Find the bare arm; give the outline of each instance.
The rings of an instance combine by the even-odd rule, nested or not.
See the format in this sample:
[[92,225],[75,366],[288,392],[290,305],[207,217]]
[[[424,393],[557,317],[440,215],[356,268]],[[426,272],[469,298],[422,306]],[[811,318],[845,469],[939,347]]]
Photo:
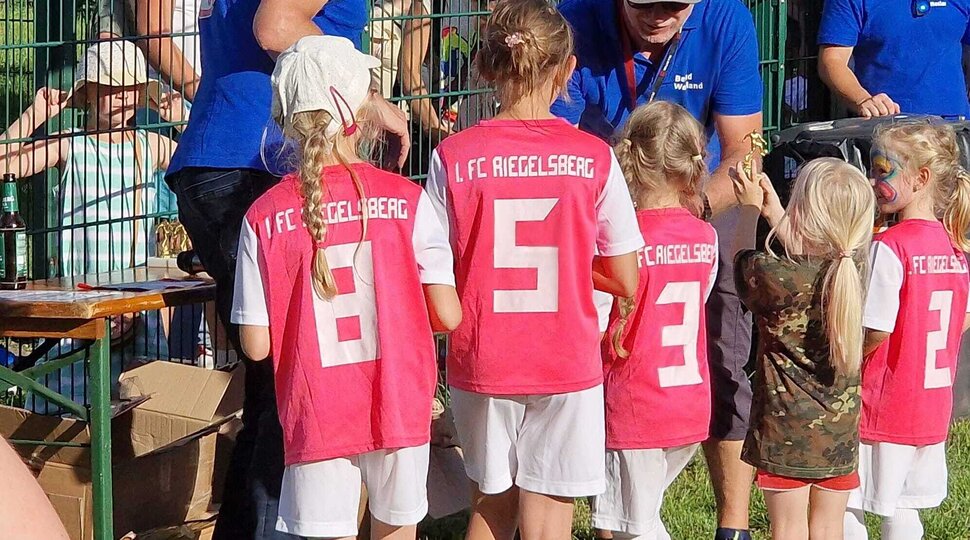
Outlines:
[[166,171],[168,167],[177,147],[177,143],[168,137],[152,132],[147,133],[150,145],[154,153],[152,162],[158,170]]
[[636,251],[626,254],[610,257],[595,257],[593,264],[593,280],[595,289],[623,298],[631,297],[636,293],[639,277]]
[[247,357],[255,361],[261,361],[267,359],[270,354],[270,338],[269,327],[264,326],[240,325],[239,332],[242,351]]
[[435,284],[423,285],[424,293],[432,328],[436,332],[451,332],[462,322],[462,311],[455,287],[449,285]]
[[284,51],[302,38],[311,35],[321,35],[322,31],[312,20],[323,8],[329,0],[261,0],[254,18],[253,31],[258,43],[274,60]]
[[4,502],[0,507],[0,537],[24,540],[68,540],[68,535],[48,499],[26,466],[5,440],[0,440],[0,478],[4,478],[0,485],[0,497]]
[[[400,61],[401,65],[400,78],[403,93],[408,96],[416,96],[427,95],[429,92],[421,76],[421,68],[429,48],[432,28],[431,21],[425,18],[408,20],[405,25],[402,40]],[[440,120],[431,99],[418,99],[409,102],[410,109],[412,118],[426,131],[430,132],[441,129]],[[412,6],[412,15],[426,15],[422,2],[415,2]]]
[[868,329],[866,329],[864,343],[863,357],[866,357],[877,349],[890,337],[890,333]]
[[61,158],[66,152],[67,139],[59,138],[29,144],[10,150],[4,149],[4,153],[0,157],[0,172],[14,174],[19,178],[26,178],[56,166],[61,162]]
[[962,329],[964,333],[965,332],[969,329],[970,329],[970,313],[969,313],[965,315],[965,317]]
[[736,204],[732,181],[729,175],[729,169],[736,163],[743,160],[744,156],[750,151],[750,144],[744,137],[755,131],[760,132],[762,128],[762,112],[749,115],[733,116],[714,114],[715,127],[720,141],[721,157],[720,165],[712,174],[709,182],[705,189],[713,214],[716,215]]
[[840,46],[824,45],[820,47],[818,66],[820,77],[829,89],[835,93],[854,113],[864,117],[882,116],[900,113],[900,108],[887,94],[878,94],[874,96],[861,85],[857,77],[848,66],[854,48],[849,46]]
[[171,36],[173,24],[172,20],[174,11],[173,0],[136,0],[135,16],[136,30],[140,36],[148,36],[150,39],[141,39],[136,42],[145,53],[148,61],[172,86],[192,101],[197,90],[200,78]]

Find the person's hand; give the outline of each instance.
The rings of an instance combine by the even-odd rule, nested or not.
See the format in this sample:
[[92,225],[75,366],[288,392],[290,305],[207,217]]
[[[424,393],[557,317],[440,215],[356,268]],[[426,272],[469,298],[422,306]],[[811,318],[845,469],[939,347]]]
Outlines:
[[900,106],[896,103],[885,93],[881,93],[862,100],[855,104],[856,113],[863,118],[894,115],[900,113]]
[[453,131],[449,129],[442,126],[437,127],[439,128],[432,128],[427,130],[426,132],[428,135],[428,140],[431,141],[432,145],[437,145],[438,143],[454,133]]
[[170,91],[161,95],[157,109],[162,120],[173,123],[181,122],[187,119],[185,103],[181,93],[174,91]]
[[55,117],[59,114],[67,107],[71,93],[61,90],[47,87],[43,87],[38,90],[33,103],[35,113],[39,116],[43,116],[43,120],[49,120]]
[[392,141],[389,141],[389,151],[398,154],[389,156],[391,163],[396,163],[398,169],[403,168],[407,159],[411,144],[410,132],[407,117],[401,109],[388,101],[382,96],[375,92],[372,96],[372,108],[376,125],[387,133]]
[[761,172],[759,184],[763,191],[764,195],[761,211],[762,215],[767,219],[784,214],[784,209],[781,204],[780,199],[769,177],[765,174]]
[[761,173],[757,170],[757,166],[756,162],[752,164],[752,178],[745,172],[743,162],[738,162],[735,167],[729,169],[729,175],[732,180],[735,196],[740,206],[753,206],[761,210],[765,199],[765,194],[760,182]]

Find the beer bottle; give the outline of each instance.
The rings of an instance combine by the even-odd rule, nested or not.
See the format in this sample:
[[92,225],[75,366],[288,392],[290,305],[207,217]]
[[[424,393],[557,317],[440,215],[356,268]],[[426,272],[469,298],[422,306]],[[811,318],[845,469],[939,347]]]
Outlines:
[[0,196],[0,289],[22,289],[26,287],[27,275],[27,251],[26,224],[20,215],[19,210],[16,175],[6,172],[3,176],[2,189]]

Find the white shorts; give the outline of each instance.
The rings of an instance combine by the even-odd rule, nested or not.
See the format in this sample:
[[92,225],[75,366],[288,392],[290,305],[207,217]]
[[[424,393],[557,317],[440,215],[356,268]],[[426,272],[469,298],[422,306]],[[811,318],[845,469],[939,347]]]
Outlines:
[[283,475],[276,529],[281,532],[303,537],[318,538],[330,538],[356,536],[358,531],[358,517],[362,482],[367,489],[369,507],[373,518],[392,526],[416,525],[427,513],[427,478],[429,462],[429,444],[420,446],[391,450],[380,450],[354,456],[287,466]]
[[590,389],[564,394],[512,396],[494,396],[451,389],[451,403],[464,456],[466,473],[486,495],[502,493],[514,485],[534,493],[562,497],[580,497],[598,495],[605,490],[605,420],[603,386],[599,385]]
[[848,507],[888,517],[893,516],[897,508],[914,509],[933,508],[939,506],[947,496],[947,469],[944,443],[920,447],[882,442],[860,444],[859,469],[861,487],[851,492]]
[[593,514],[592,523],[595,528],[620,532],[650,540],[661,538],[669,538],[660,519],[660,511],[665,491],[690,461],[700,445],[693,444],[665,449],[609,450],[606,456],[606,467],[607,487],[605,493],[594,498],[592,505]]

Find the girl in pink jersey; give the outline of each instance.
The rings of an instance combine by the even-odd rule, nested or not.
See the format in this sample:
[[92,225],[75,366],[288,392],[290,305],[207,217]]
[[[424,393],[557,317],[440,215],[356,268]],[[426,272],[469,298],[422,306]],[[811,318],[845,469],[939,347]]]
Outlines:
[[635,293],[637,280],[636,253],[644,245],[621,170],[609,146],[550,114],[550,106],[562,91],[575,65],[569,27],[558,11],[545,0],[499,0],[486,25],[477,60],[478,73],[496,90],[501,113],[444,140],[434,152],[426,188],[451,236],[464,321],[451,336],[447,365],[452,404],[467,471],[475,489],[468,538],[512,538],[518,528],[523,539],[569,537],[574,497],[596,496],[604,491],[604,418],[598,320],[593,300],[593,287],[625,297]]
[[[757,469],[757,484],[763,491],[769,515],[773,540],[841,540],[843,517],[850,491],[859,485],[858,463],[859,370],[862,359],[862,329],[863,277],[875,214],[875,199],[864,175],[843,161],[825,157],[808,163],[798,173],[787,210],[782,208],[766,176],[748,178],[739,162],[734,182],[743,217],[742,226],[754,230],[759,210],[773,227],[766,251],[745,250],[736,255],[735,278],[741,300],[752,313],[759,332],[750,428],[743,447],[742,458]],[[769,247],[775,237],[785,246],[786,257],[777,257]]]
[[330,36],[305,37],[279,57],[273,76],[273,112],[284,133],[294,140],[299,161],[295,171],[258,198],[246,215],[240,236],[232,322],[240,324],[241,345],[247,356],[255,360],[273,357],[278,410],[284,435],[285,463],[276,529],[303,538],[355,537],[362,482],[367,488],[374,538],[415,538],[415,526],[427,512],[426,479],[428,467],[431,413],[436,367],[432,330],[452,330],[461,319],[447,237],[423,189],[403,177],[381,171],[366,161],[366,145],[373,140],[366,125],[372,73],[381,62],[356,50],[348,39]]
[[604,343],[607,444],[607,491],[593,500],[593,525],[599,529],[613,531],[613,538],[641,538],[647,540],[670,540],[659,514],[664,492],[691,459],[701,442],[708,438],[711,412],[711,398],[707,359],[705,304],[714,284],[717,270],[717,236],[713,227],[692,214],[689,208],[698,208],[700,188],[708,173],[703,156],[706,143],[702,126],[681,106],[659,100],[634,110],[626,124],[616,150],[637,210],[637,218],[646,246],[638,252],[640,280],[637,295],[619,300],[609,319],[608,339]]
[[850,499],[846,523],[846,538],[865,540],[864,511],[882,516],[882,538],[889,540],[918,540],[924,535],[918,509],[937,507],[946,496],[947,472],[944,447],[952,411],[952,388],[962,336],[968,325],[968,274],[965,253],[970,247],[970,175],[961,167],[955,134],[949,126],[924,123],[896,124],[877,133],[871,155],[871,178],[881,213],[897,215],[897,223],[875,236],[872,246],[871,274],[863,321],[866,329],[865,360],[862,375],[862,400],[860,468],[861,486]]

